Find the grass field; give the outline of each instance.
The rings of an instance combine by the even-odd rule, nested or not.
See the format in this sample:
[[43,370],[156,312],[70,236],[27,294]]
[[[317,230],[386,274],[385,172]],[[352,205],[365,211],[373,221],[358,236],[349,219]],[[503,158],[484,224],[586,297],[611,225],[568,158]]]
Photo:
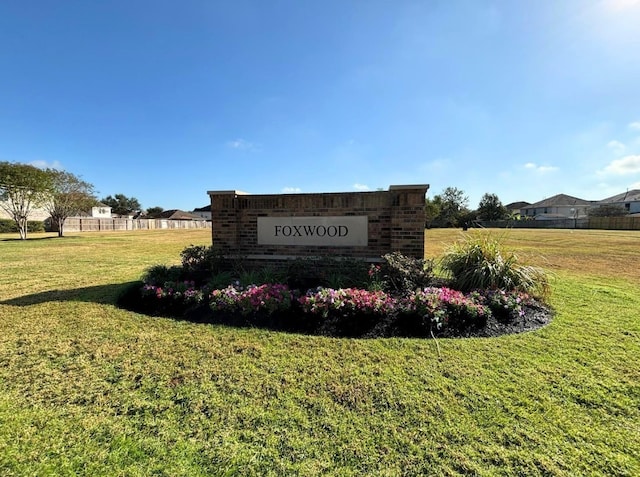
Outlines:
[[[0,475],[180,476],[349,475],[640,475],[640,232],[541,230],[489,231],[552,273],[550,301],[557,313],[551,325],[532,333],[488,339],[438,340],[441,360],[433,340],[405,339],[349,340],[196,324],[134,314],[113,306],[118,293],[153,263],[178,263],[180,250],[191,244],[210,244],[209,230],[95,233],[56,239],[42,233],[24,242],[0,235]],[[427,256],[436,256],[461,233],[453,230],[427,230]]]

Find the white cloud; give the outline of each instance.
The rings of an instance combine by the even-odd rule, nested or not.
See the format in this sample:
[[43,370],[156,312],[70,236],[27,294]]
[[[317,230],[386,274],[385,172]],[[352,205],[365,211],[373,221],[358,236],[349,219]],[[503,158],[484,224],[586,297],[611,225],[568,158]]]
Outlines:
[[640,131],[640,121],[636,121],[629,124],[628,126],[630,129]]
[[353,186],[353,188],[359,191],[368,191],[370,190],[369,186],[363,184],[357,183],[356,182]]
[[608,0],[606,3],[607,6],[614,11],[620,11],[635,7],[640,6],[640,0]]
[[640,173],[640,155],[630,155],[622,158],[614,160],[608,165],[604,169],[601,173],[607,174],[624,175],[631,174]]
[[612,140],[606,145],[616,153],[620,154],[624,152],[626,148],[624,144],[616,140]]
[[62,170],[63,169],[61,163],[58,161],[54,161],[50,163],[44,160],[35,160],[28,163],[31,165],[38,168],[43,169],[49,168],[58,170]]
[[301,188],[297,187],[285,187],[282,189],[282,193],[289,194],[302,192]]
[[629,186],[630,189],[640,189],[640,181],[634,183]]
[[233,149],[239,150],[250,151],[254,151],[258,150],[258,146],[253,143],[240,138],[227,142],[227,146]]
[[551,172],[558,170],[558,167],[552,166],[544,166],[529,162],[524,165],[524,168],[532,170],[541,174],[543,174]]

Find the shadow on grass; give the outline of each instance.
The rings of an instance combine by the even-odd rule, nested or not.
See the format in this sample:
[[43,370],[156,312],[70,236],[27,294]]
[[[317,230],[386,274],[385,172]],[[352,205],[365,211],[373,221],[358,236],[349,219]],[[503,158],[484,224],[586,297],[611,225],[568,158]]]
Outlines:
[[41,304],[49,302],[59,302],[74,301],[117,305],[121,295],[134,287],[141,282],[126,282],[128,283],[111,284],[95,286],[66,290],[51,290],[0,301],[0,304],[15,306],[27,306]]
[[[5,242],[13,241],[18,242],[23,242],[36,241],[47,240],[51,239],[60,238],[56,234],[55,236],[39,237],[33,238],[27,237],[26,239],[22,239],[18,237],[13,238],[4,238],[0,239],[0,241]],[[67,237],[63,237],[61,238],[66,238]]]

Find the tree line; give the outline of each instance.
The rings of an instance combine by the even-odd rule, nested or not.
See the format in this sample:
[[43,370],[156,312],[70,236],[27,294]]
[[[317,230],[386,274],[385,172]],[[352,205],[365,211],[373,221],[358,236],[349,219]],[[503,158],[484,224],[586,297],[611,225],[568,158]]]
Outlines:
[[[28,219],[36,209],[44,209],[49,215],[58,232],[58,236],[62,237],[64,233],[64,224],[67,218],[87,212],[101,203],[110,207],[113,213],[120,215],[135,215],[144,212],[137,199],[120,194],[110,195],[98,201],[95,194],[94,186],[70,172],[48,168],[44,170],[28,164],[0,161],[0,206],[16,224],[21,239],[26,239]],[[162,212],[162,208],[156,207],[148,209],[156,213]]]
[[446,187],[442,193],[435,195],[432,199],[426,198],[425,211],[427,227],[462,227],[469,226],[473,221],[480,220],[503,220],[511,218],[511,213],[502,203],[496,194],[490,193],[485,193],[482,197],[476,210],[469,209],[469,200],[463,191],[455,187]]

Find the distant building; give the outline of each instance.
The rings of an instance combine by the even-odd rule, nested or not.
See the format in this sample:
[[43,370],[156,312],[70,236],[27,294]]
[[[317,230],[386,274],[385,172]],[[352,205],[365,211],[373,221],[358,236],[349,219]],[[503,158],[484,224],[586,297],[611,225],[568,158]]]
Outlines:
[[548,220],[568,218],[577,219],[587,217],[589,208],[595,206],[598,202],[585,200],[564,194],[559,194],[554,196],[521,208],[521,215],[524,217],[530,217],[539,220]]
[[180,210],[176,209],[169,210],[165,210],[156,217],[160,219],[175,220],[203,220],[202,217],[193,213]]
[[211,212],[211,205],[208,205],[203,207],[194,209],[192,213],[206,220],[210,220],[212,219]]
[[505,205],[505,207],[509,212],[511,214],[520,216],[525,215],[521,212],[523,208],[528,206],[531,205],[529,202],[521,201],[517,202],[513,202],[509,204]]
[[111,207],[102,203],[100,203],[88,210],[82,213],[78,215],[82,217],[103,218],[112,218],[112,211]]
[[619,206],[625,209],[629,214],[640,213],[640,192],[639,188],[634,190],[628,191],[602,200],[597,202],[597,205],[610,205]]
[[[43,221],[49,218],[50,214],[43,208],[32,208],[28,218],[29,221]],[[3,207],[0,207],[0,219],[13,219],[13,217],[7,213]]]
[[[49,213],[44,206],[39,206],[37,207],[31,207],[31,209],[28,217],[28,221],[44,221],[50,217]],[[13,219],[13,217],[4,209],[3,205],[8,205],[7,201],[0,203],[0,219]]]

